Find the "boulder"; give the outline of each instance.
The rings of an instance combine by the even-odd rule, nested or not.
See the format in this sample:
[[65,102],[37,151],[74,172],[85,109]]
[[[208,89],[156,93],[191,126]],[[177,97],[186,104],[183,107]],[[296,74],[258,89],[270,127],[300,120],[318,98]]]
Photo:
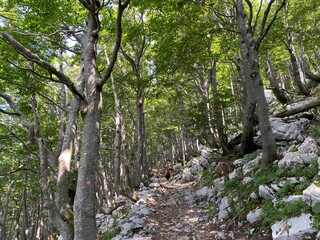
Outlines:
[[278,162],[278,166],[281,168],[285,169],[289,169],[295,166],[303,166],[309,164],[314,160],[318,160],[318,156],[317,155],[319,151],[319,148],[316,141],[313,138],[310,137],[306,138],[304,142],[298,147],[296,152],[289,152]]
[[279,222],[277,222],[271,226],[272,232],[272,236],[273,240],[285,240],[289,239],[292,240],[311,239],[315,239],[315,235],[319,232],[316,229],[312,228],[312,218],[311,214],[302,214],[301,216],[297,217],[290,218],[285,221],[284,220]]
[[320,202],[320,183],[312,183],[308,188],[303,191],[303,194],[305,202],[311,206],[313,206],[318,203]]
[[272,129],[275,139],[280,140],[289,140],[287,141],[297,140],[301,143],[304,139],[302,133],[305,129],[305,126],[308,124],[309,120],[307,119],[299,119],[293,122],[287,123],[281,118],[271,118],[270,121]]

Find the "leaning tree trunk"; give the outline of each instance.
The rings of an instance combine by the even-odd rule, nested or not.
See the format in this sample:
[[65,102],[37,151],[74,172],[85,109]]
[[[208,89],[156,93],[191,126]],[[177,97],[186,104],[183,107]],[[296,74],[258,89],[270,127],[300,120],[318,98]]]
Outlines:
[[268,78],[270,82],[270,85],[275,96],[280,103],[285,104],[290,102],[291,100],[290,96],[288,96],[284,90],[285,89],[280,89],[279,85],[279,81],[277,79],[272,61],[268,53],[267,54],[267,70],[266,70]]
[[[316,73],[313,73],[311,70],[306,58],[304,51],[304,47],[302,45],[301,50],[301,56],[303,68],[307,77],[311,80],[316,82],[319,83],[320,83],[320,74]],[[316,53],[315,55],[317,55]]]
[[[299,93],[304,95],[307,96],[310,94],[306,86],[306,81],[302,68],[301,61],[300,61],[295,49],[294,44],[294,39],[293,34],[289,32],[287,36],[288,43],[284,43],[289,53],[292,70],[293,78],[295,83],[299,90]],[[286,24],[288,24],[287,21]]]

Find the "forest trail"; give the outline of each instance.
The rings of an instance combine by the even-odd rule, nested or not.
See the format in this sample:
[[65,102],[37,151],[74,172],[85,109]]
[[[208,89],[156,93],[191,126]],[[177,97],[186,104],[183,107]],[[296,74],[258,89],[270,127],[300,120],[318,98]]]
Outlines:
[[233,229],[229,231],[227,228],[227,224],[219,223],[214,224],[213,222],[209,220],[204,211],[207,207],[207,202],[205,201],[197,200],[192,197],[197,188],[194,182],[185,183],[181,184],[168,181],[161,179],[161,185],[163,190],[162,194],[150,200],[149,204],[155,210],[148,217],[147,226],[152,230],[147,236],[154,240],[201,240],[224,239],[235,239],[239,240],[246,239],[245,234],[241,229]]

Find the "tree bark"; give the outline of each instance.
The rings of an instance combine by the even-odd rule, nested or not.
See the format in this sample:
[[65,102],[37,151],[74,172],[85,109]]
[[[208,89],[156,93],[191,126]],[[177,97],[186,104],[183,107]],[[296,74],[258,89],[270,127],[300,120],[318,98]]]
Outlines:
[[256,106],[257,102],[255,97],[253,83],[250,77],[250,65],[247,47],[244,40],[240,34],[239,38],[240,50],[242,61],[242,65],[240,69],[241,78],[244,83],[244,91],[245,103],[243,117],[243,127],[241,139],[241,154],[244,155],[252,152],[257,149],[256,143],[255,145],[253,138],[254,134],[254,126],[256,125],[255,114]]
[[6,227],[8,214],[9,204],[10,196],[12,188],[13,181],[12,181],[7,184],[7,190],[5,196],[3,207],[0,212],[0,240],[4,240],[7,239],[6,231]]
[[279,82],[277,79],[272,61],[268,53],[267,54],[267,70],[266,70],[268,78],[270,82],[270,85],[275,96],[280,103],[285,104],[289,103],[292,99],[291,100],[290,96],[287,96],[285,91],[279,87]]
[[[258,51],[259,45],[263,39],[266,33],[263,27],[266,22],[262,23],[260,33],[257,39],[253,39],[252,30],[249,18],[249,27],[246,26],[246,22],[245,18],[246,16],[242,2],[242,0],[237,0],[236,9],[237,7],[237,17],[239,32],[247,50],[245,55],[248,57],[250,68],[244,70],[250,72],[250,79],[247,80],[252,82],[253,89],[258,108],[259,126],[261,132],[263,152],[262,158],[262,162],[266,164],[271,164],[275,160],[276,154],[276,146],[269,119],[268,105],[264,93],[264,89],[260,73],[259,59],[258,55]],[[273,1],[270,1],[266,11],[269,10],[273,2]],[[268,12],[265,12],[265,22]]]
[[306,58],[304,51],[304,47],[302,45],[301,50],[301,55],[303,68],[306,75],[309,79],[318,83],[320,83],[320,74],[313,73],[311,70]]
[[213,96],[213,109],[214,109],[213,113],[215,121],[215,127],[216,125],[219,140],[219,144],[222,149],[223,149],[223,153],[226,154],[230,153],[231,150],[227,142],[227,137],[224,131],[223,116],[222,107],[220,102],[219,101],[217,83],[216,70],[217,72],[216,66],[216,62],[214,62],[211,67],[209,71],[209,77],[208,75],[209,82],[211,85]]
[[307,111],[311,109],[316,108],[320,106],[320,101],[318,100],[314,100],[302,106],[299,106],[291,109],[287,109],[283,111],[273,114],[274,117],[286,117],[302,112]]

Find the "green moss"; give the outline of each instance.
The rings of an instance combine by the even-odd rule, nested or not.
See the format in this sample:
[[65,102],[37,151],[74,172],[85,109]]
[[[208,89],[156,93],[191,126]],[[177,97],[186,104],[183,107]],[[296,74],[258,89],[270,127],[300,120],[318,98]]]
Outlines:
[[320,188],[320,182],[316,182],[318,183],[314,183],[314,185]]

